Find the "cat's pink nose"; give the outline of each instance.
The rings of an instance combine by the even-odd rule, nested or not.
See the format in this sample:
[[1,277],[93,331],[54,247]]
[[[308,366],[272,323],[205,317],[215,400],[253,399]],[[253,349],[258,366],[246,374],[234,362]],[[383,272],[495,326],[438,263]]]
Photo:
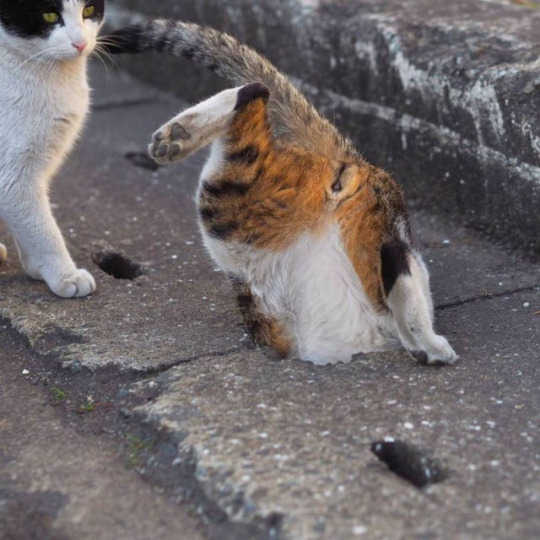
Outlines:
[[87,42],[80,42],[78,43],[72,43],[73,47],[75,47],[78,51],[82,53],[85,49],[87,46]]

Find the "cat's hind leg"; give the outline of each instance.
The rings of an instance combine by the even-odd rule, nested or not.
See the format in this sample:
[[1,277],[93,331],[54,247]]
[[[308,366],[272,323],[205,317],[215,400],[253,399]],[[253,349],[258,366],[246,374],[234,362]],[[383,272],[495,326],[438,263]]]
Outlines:
[[431,364],[452,364],[458,360],[458,356],[444,337],[436,334],[433,329],[433,306],[429,286],[429,279],[427,271],[420,257],[411,250],[405,242],[396,239],[383,245],[381,253],[383,274],[383,282],[387,296],[387,302],[392,314],[397,331],[402,343],[412,357],[424,363]]
[[0,264],[6,260],[7,260],[7,250],[5,246],[1,243],[0,244]]
[[149,147],[149,151],[154,160],[161,164],[168,164],[180,161],[195,152],[205,147],[225,134],[236,112],[242,105],[262,96],[267,98],[269,94],[268,89],[259,83],[253,83],[242,87],[225,90],[192,107],[187,109],[163,125],[154,133],[152,141]]
[[165,164],[177,162],[208,145],[224,134],[233,116],[238,94],[238,89],[229,89],[215,95],[193,107],[187,109],[163,125],[154,133],[152,142],[149,149],[151,155],[159,164]]
[[263,314],[258,305],[257,299],[248,285],[238,282],[234,282],[235,288],[237,295],[237,301],[245,324],[252,338],[257,345],[262,346],[269,346],[282,358],[287,358],[292,352],[292,343],[290,338],[287,334],[284,327],[279,321],[272,317]]

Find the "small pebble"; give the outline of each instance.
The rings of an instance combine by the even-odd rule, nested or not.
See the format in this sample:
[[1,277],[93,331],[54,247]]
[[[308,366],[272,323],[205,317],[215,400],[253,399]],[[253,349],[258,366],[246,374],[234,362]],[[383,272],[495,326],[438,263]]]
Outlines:
[[76,360],[71,363],[70,368],[71,372],[75,374],[75,373],[79,373],[82,369],[82,366],[80,362]]

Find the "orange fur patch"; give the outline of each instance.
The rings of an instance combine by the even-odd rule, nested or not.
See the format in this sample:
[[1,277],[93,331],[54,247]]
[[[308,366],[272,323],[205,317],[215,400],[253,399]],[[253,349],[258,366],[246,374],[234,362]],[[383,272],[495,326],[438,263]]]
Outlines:
[[[324,234],[329,224],[338,222],[345,250],[371,303],[379,311],[386,309],[386,300],[383,286],[380,254],[382,244],[389,239],[396,217],[406,214],[403,192],[387,173],[358,159],[354,162],[341,164],[272,137],[264,100],[257,99],[238,112],[229,130],[226,149],[226,162],[217,176],[208,180],[202,188],[199,202],[201,217],[208,232],[223,240],[249,244],[257,248],[278,251],[287,247],[306,231],[316,235]],[[283,333],[276,321],[269,321],[258,315],[259,339],[281,351],[290,350],[290,341]],[[341,170],[343,175],[341,189],[333,190]]]

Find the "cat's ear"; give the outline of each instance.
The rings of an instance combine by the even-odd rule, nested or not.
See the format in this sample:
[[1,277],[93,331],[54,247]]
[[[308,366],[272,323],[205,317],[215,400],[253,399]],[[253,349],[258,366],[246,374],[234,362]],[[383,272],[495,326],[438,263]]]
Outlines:
[[331,166],[333,174],[326,188],[327,199],[330,203],[331,207],[334,208],[341,202],[349,198],[358,191],[366,180],[366,175],[362,172],[360,168],[355,165],[342,162],[332,162]]

